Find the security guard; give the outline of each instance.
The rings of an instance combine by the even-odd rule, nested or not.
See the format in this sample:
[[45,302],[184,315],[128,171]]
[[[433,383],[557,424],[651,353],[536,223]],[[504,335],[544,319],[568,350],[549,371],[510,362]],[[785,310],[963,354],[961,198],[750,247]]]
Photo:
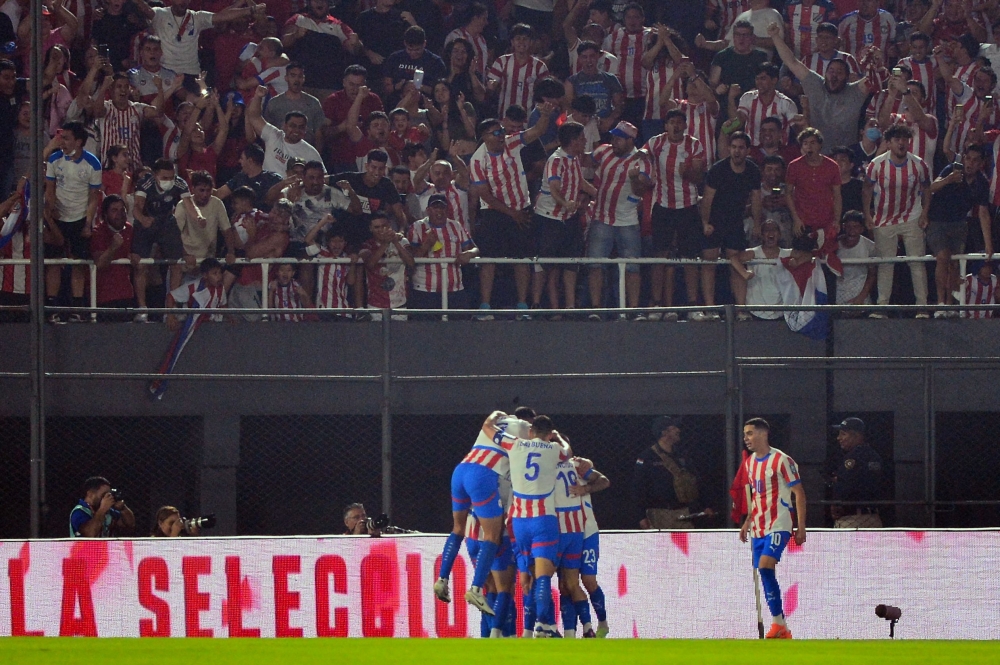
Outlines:
[[[853,502],[881,499],[883,483],[882,460],[876,451],[865,442],[865,422],[858,417],[849,417],[832,427],[838,431],[837,441],[843,452],[843,461],[837,466],[832,478],[832,499]],[[832,505],[831,510],[835,528],[882,528],[882,523],[877,506],[867,506],[854,504],[846,506]]]
[[[642,529],[688,529],[692,527],[691,520],[683,520],[698,503],[697,477],[686,468],[687,462],[674,451],[680,441],[681,417],[661,416],[654,420],[651,430],[657,441],[638,457],[634,471],[633,494],[638,525]],[[714,516],[714,511],[706,507],[706,516]]]

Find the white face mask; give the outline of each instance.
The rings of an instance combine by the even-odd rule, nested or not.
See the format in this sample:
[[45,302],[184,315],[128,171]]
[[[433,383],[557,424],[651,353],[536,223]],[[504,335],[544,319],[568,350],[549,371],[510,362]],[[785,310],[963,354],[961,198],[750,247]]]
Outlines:
[[166,191],[174,187],[174,180],[157,180],[157,184],[161,190]]

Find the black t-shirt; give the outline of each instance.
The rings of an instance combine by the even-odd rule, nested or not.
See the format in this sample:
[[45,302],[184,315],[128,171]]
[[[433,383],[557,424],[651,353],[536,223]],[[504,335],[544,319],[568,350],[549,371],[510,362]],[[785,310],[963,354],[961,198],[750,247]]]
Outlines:
[[304,36],[297,40],[290,51],[295,61],[303,65],[309,85],[313,87],[327,89],[341,89],[344,69],[347,63],[346,52],[337,36],[309,30]]
[[755,80],[757,66],[762,63],[768,61],[768,55],[763,49],[755,48],[748,54],[739,54],[730,46],[716,54],[711,63],[712,67],[719,66],[721,70],[720,82],[727,85],[738,84],[744,92],[756,87]]
[[188,184],[180,177],[174,177],[174,186],[169,190],[161,191],[153,174],[148,174],[137,184],[137,193],[143,193],[145,200],[143,211],[145,215],[152,217],[156,222],[161,222],[171,218],[177,205],[181,201],[182,195],[189,193]]
[[[234,175],[226,184],[231,192],[235,192],[239,187],[247,186],[254,190],[257,196],[255,203],[255,207],[266,212],[270,211],[270,206],[266,205],[265,199],[269,189],[282,180],[281,176],[273,172],[267,171],[261,171],[261,173],[251,178],[241,170]],[[231,204],[232,198],[231,196],[226,199],[227,211],[231,214]]]
[[842,213],[845,213],[851,210],[863,211],[862,195],[863,185],[863,181],[857,178],[853,178],[845,184],[841,185]]
[[[21,101],[27,99],[27,79],[17,79],[15,83],[15,90],[12,96],[0,94],[0,154],[12,156],[14,148],[14,131],[17,124],[17,117]],[[5,164],[0,167],[0,172],[4,172],[13,166],[13,158],[2,160]]]
[[[385,13],[376,12],[374,8],[362,12],[353,26],[366,48],[387,58],[394,52],[402,47],[404,34],[409,24],[401,18],[401,11],[395,8]],[[372,80],[372,68],[369,68],[369,80]],[[376,74],[380,72],[379,68],[373,65]]]
[[382,76],[391,78],[394,83],[403,80],[413,80],[415,69],[420,68],[424,70],[423,85],[433,87],[434,82],[446,76],[446,68],[441,58],[425,49],[420,58],[411,60],[406,50],[398,50],[392,53],[384,62],[382,68]]
[[400,202],[399,194],[389,178],[383,177],[373,186],[369,186],[364,182],[364,172],[347,172],[330,176],[328,180],[331,184],[341,180],[347,180],[356,193],[362,205],[362,213],[358,215],[347,214],[345,217],[349,231],[348,244],[361,243],[371,237],[370,224],[373,212],[387,212],[390,207]]
[[[928,221],[954,224],[965,223],[966,218],[976,205],[988,206],[990,202],[989,191],[989,183],[986,177],[981,172],[976,175],[971,186],[964,177],[960,182],[947,185],[933,195],[928,213]],[[940,177],[948,177],[952,172],[954,167],[950,164],[942,170]]]
[[716,162],[709,170],[706,177],[706,184],[716,190],[710,214],[710,221],[713,225],[742,226],[746,207],[750,199],[750,194],[761,187],[761,173],[759,167],[749,159],[745,160],[745,167],[741,173],[734,172],[729,158]]
[[132,38],[141,28],[130,18],[127,11],[123,10],[122,14],[115,16],[106,13],[100,20],[94,22],[91,34],[91,39],[95,44],[108,46],[109,56],[113,69],[117,72],[128,70],[122,61],[131,59]]

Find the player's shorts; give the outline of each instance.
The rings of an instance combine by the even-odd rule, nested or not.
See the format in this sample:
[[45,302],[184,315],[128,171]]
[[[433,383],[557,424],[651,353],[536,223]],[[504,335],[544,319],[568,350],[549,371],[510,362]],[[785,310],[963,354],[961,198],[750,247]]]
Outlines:
[[478,519],[489,519],[503,516],[503,511],[499,491],[499,475],[487,467],[477,464],[463,462],[456,466],[451,479],[452,512],[459,512],[465,510],[471,510]]
[[[502,541],[492,564],[491,570],[500,572],[505,571],[510,567],[515,565],[514,547],[509,537],[505,533],[502,537]],[[477,561],[481,545],[481,541],[467,538],[466,543],[467,552],[474,565]]]
[[558,554],[559,558],[557,565],[558,567],[568,569],[580,569],[581,565],[583,545],[584,540],[582,531],[574,533],[560,533]]
[[782,531],[771,533],[759,538],[752,538],[752,555],[754,568],[759,568],[759,561],[762,556],[768,556],[773,558],[777,561],[781,561],[781,556],[791,537],[791,533],[786,531]]
[[558,561],[560,536],[558,519],[554,514],[540,517],[524,518],[513,518],[513,524],[515,536],[521,556],[518,557],[519,572],[534,572],[527,566],[531,558],[544,558],[556,564]]
[[581,575],[597,575],[597,568],[600,552],[600,547],[599,542],[600,536],[599,532],[591,535],[583,540],[581,571]]

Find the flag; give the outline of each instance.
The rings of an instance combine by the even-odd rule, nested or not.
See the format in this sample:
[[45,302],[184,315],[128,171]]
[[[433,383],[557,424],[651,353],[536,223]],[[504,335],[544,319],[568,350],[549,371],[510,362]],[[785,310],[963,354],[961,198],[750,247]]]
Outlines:
[[[780,260],[785,269],[777,271],[777,280],[781,292],[782,304],[807,306],[828,304],[826,281],[820,261],[814,259],[808,262],[793,267],[789,257]],[[784,312],[786,321],[790,329],[817,340],[826,339],[829,325],[829,316],[827,312],[811,310]]]
[[30,207],[30,184],[25,182],[21,201],[15,204],[13,208],[0,224],[0,249],[2,249],[10,243],[16,233],[21,231],[28,218]]

